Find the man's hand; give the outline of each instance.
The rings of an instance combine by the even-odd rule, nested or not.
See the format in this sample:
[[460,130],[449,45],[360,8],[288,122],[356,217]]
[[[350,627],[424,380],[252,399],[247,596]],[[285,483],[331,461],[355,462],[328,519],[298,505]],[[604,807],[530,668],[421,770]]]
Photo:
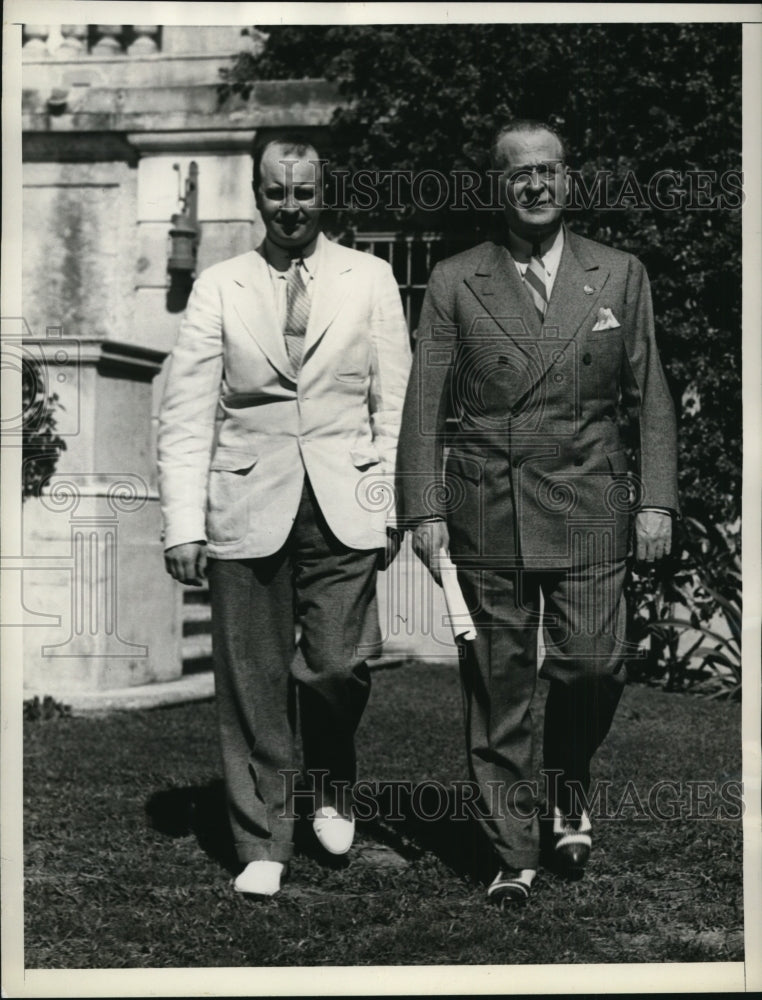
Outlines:
[[165,561],[166,569],[175,580],[187,585],[202,586],[206,579],[206,567],[207,561],[206,544],[202,542],[192,542],[173,546],[165,551]]
[[641,562],[651,563],[669,554],[671,550],[671,543],[672,529],[671,516],[665,512],[653,510],[644,510],[637,513],[635,520],[636,559]]
[[441,586],[441,575],[438,564],[440,550],[449,551],[449,534],[445,520],[432,520],[420,523],[414,531],[412,542],[414,552],[419,557],[431,574],[436,583]]
[[386,547],[380,551],[379,570],[385,570],[389,568],[398,554],[402,541],[404,533],[396,528],[387,527]]

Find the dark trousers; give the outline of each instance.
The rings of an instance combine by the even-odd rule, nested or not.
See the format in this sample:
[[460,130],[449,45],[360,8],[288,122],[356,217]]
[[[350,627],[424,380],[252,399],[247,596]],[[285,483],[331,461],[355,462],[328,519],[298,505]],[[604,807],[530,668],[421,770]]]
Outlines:
[[[545,653],[541,674],[550,680],[544,727],[544,771],[557,772],[549,783],[549,806],[558,805],[566,815],[579,811],[578,787],[586,794],[590,780],[590,761],[609,729],[627,676],[622,660],[626,616],[623,592],[625,565],[623,560],[571,570],[533,572],[525,570],[506,572],[458,567],[459,580],[477,628],[476,640],[464,643],[461,671],[470,777],[481,789],[483,827],[503,865],[516,868],[536,868],[539,860],[539,831],[531,705],[536,686],[538,625],[543,624]],[[540,593],[544,599],[544,613],[540,618]]]
[[[331,804],[331,782],[355,783],[354,734],[370,692],[370,676],[365,660],[380,642],[375,590],[378,550],[351,550],[338,541],[323,518],[307,480],[294,526],[285,545],[275,554],[261,559],[209,561],[216,696],[229,814],[238,857],[243,862],[264,859],[286,862],[292,854],[295,753],[294,743],[297,703],[301,724],[305,766],[311,771],[329,773],[322,783]],[[301,624],[300,652],[295,651],[295,626]],[[323,802],[318,791],[316,806]]]

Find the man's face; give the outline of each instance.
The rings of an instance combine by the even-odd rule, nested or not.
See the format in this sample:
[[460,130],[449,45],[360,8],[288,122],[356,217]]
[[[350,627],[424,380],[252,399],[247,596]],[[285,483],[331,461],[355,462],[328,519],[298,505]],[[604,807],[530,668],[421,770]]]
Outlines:
[[557,138],[547,131],[508,133],[498,144],[498,161],[503,177],[504,214],[511,230],[522,238],[532,242],[539,241],[557,231],[567,201],[569,185],[567,169],[563,162],[562,148]]
[[302,157],[282,144],[275,142],[265,149],[260,166],[261,180],[258,188],[254,189],[256,203],[266,227],[268,236],[273,243],[287,250],[302,249],[313,241],[318,234],[321,209],[320,186],[320,170],[318,154],[309,148]]

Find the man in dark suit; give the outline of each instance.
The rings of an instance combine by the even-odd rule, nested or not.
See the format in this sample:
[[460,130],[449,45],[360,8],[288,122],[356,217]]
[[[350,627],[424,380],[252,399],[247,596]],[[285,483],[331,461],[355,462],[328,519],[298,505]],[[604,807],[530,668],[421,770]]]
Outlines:
[[[544,629],[542,675],[550,681],[544,727],[544,770],[553,861],[572,875],[579,876],[591,848],[591,826],[587,808],[591,758],[609,730],[626,677],[624,582],[628,552],[649,563],[670,552],[672,517],[677,513],[675,416],[655,343],[650,291],[646,271],[636,258],[573,234],[561,222],[570,187],[563,141],[548,125],[524,119],[499,129],[492,150],[493,167],[501,172],[505,227],[503,237],[442,262],[431,274],[421,316],[398,453],[398,475],[406,526],[414,528],[413,547],[439,583],[438,553],[449,550],[477,629],[476,640],[462,644],[461,667],[470,775],[481,791],[480,819],[497,855],[499,870],[487,893],[499,903],[528,900],[539,859],[540,830],[534,780],[531,705],[536,679],[538,625]],[[630,472],[617,421],[620,403],[638,413],[640,468]],[[450,425],[446,459],[444,444],[446,422]]]

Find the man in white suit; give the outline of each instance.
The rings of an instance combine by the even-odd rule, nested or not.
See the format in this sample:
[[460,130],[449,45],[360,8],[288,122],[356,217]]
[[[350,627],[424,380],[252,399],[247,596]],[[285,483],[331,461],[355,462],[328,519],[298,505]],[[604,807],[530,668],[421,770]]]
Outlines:
[[[275,894],[293,849],[294,707],[298,700],[305,764],[315,779],[314,831],[325,848],[336,855],[349,851],[355,830],[350,798],[342,792],[355,781],[354,733],[369,695],[368,652],[380,642],[375,594],[376,571],[397,553],[387,504],[377,502],[383,477],[393,477],[398,431],[410,365],[409,340],[396,282],[387,263],[330,242],[320,231],[321,200],[319,156],[312,143],[299,137],[283,135],[259,142],[254,151],[254,193],[267,233],[260,248],[210,267],[196,280],[170,364],[160,418],[159,465],[167,570],[181,583],[199,585],[209,576],[216,691],[230,820],[238,856],[244,867],[233,887],[253,896]],[[301,656],[295,656],[295,628],[301,626]],[[216,412],[223,414],[216,435]]]

